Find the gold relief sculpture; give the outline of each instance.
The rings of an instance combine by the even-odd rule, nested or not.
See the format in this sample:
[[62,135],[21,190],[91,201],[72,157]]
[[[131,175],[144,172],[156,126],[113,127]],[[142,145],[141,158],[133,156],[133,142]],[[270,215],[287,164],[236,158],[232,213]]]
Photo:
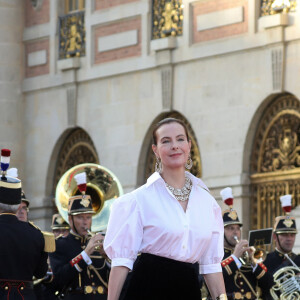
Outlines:
[[84,16],[84,12],[82,11],[63,16],[59,18],[59,33],[60,31],[59,40],[59,58],[62,59],[66,58],[84,56],[85,54],[85,37]]
[[299,117],[289,114],[285,114],[276,121],[270,129],[268,136],[266,137],[265,144],[263,147],[262,160],[260,171],[263,172],[269,172],[281,170],[287,170],[296,168],[300,166],[300,144],[298,138],[299,133],[300,135],[299,124]]
[[163,37],[182,35],[183,10],[182,0],[153,0],[152,17],[152,39],[165,38]]
[[300,204],[300,101],[291,95],[281,95],[268,107],[262,117],[257,130],[252,150],[251,165],[251,204],[252,228],[257,229],[272,227],[275,217],[282,214],[281,206],[279,200],[280,196],[291,193],[293,201],[292,206],[294,207]]
[[285,13],[290,12],[294,12],[296,9],[297,4],[297,0],[262,0],[261,3],[261,16],[271,15],[284,12]]

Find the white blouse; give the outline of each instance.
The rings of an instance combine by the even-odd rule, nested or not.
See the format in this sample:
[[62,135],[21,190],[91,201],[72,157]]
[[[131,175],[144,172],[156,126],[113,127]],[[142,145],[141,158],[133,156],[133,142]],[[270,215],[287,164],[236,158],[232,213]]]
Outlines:
[[130,193],[123,195],[114,202],[110,217],[104,242],[104,248],[108,256],[112,261],[112,266],[125,266],[131,269],[139,252],[152,254],[180,261],[192,263],[199,262],[201,274],[222,272],[220,263],[224,255],[223,241],[224,231],[221,209],[212,196],[203,182],[188,172],[185,174],[191,178],[193,185],[187,207],[186,212],[168,189],[159,173],[155,172],[148,179],[146,184]]

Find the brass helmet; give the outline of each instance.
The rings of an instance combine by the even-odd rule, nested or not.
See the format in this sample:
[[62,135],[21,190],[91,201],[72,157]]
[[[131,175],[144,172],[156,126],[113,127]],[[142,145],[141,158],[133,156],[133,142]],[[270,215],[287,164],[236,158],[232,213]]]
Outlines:
[[288,233],[293,233],[297,234],[298,230],[297,232],[296,222],[295,218],[289,215],[291,211],[292,205],[292,195],[285,195],[280,197],[281,204],[282,208],[285,213],[285,215],[283,216],[279,216],[275,218],[275,222],[273,232],[277,234]]
[[61,229],[70,229],[70,227],[68,223],[64,220],[60,214],[54,214],[52,218],[52,224],[51,226],[52,230]]
[[232,194],[232,190],[230,187],[226,187],[220,191],[220,194],[224,203],[230,208],[222,212],[224,227],[228,226],[229,225],[236,224],[241,226],[243,225],[241,221],[239,220],[237,212],[232,208],[234,199]]
[[86,174],[87,173],[83,172],[74,176],[75,181],[76,180],[78,188],[82,195],[78,195],[70,197],[68,205],[68,214],[71,215],[76,215],[80,214],[87,213],[95,214],[95,210],[94,212],[92,205],[91,198],[89,195],[86,195],[87,182],[86,179]]
[[22,189],[21,196],[21,202],[24,202],[26,204],[27,208],[30,206],[30,200],[26,198],[24,191]]

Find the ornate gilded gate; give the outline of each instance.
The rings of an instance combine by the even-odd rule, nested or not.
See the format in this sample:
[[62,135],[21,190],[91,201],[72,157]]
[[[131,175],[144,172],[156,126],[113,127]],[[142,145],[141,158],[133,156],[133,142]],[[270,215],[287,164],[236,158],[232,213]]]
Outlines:
[[252,150],[251,165],[251,187],[252,229],[257,229],[271,227],[273,226],[274,218],[282,213],[279,197],[285,194],[292,194],[293,201],[292,205],[295,207],[300,204],[300,101],[290,94],[279,95],[265,110],[259,123],[256,134]]

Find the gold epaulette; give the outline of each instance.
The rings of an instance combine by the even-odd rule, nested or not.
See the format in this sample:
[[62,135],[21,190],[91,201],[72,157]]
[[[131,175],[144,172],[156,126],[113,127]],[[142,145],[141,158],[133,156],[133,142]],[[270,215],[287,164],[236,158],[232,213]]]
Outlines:
[[42,230],[43,237],[44,235],[45,244],[44,251],[50,253],[55,252],[56,248],[55,239],[54,234],[49,232],[43,231]]
[[54,234],[49,232],[43,231],[37,226],[32,222],[30,221],[27,223],[29,224],[38,230],[42,232],[45,242],[44,251],[49,253],[54,252],[55,252],[56,248],[55,243],[55,239]]
[[41,229],[31,221],[28,221],[28,225],[29,224],[38,230],[41,231]]

